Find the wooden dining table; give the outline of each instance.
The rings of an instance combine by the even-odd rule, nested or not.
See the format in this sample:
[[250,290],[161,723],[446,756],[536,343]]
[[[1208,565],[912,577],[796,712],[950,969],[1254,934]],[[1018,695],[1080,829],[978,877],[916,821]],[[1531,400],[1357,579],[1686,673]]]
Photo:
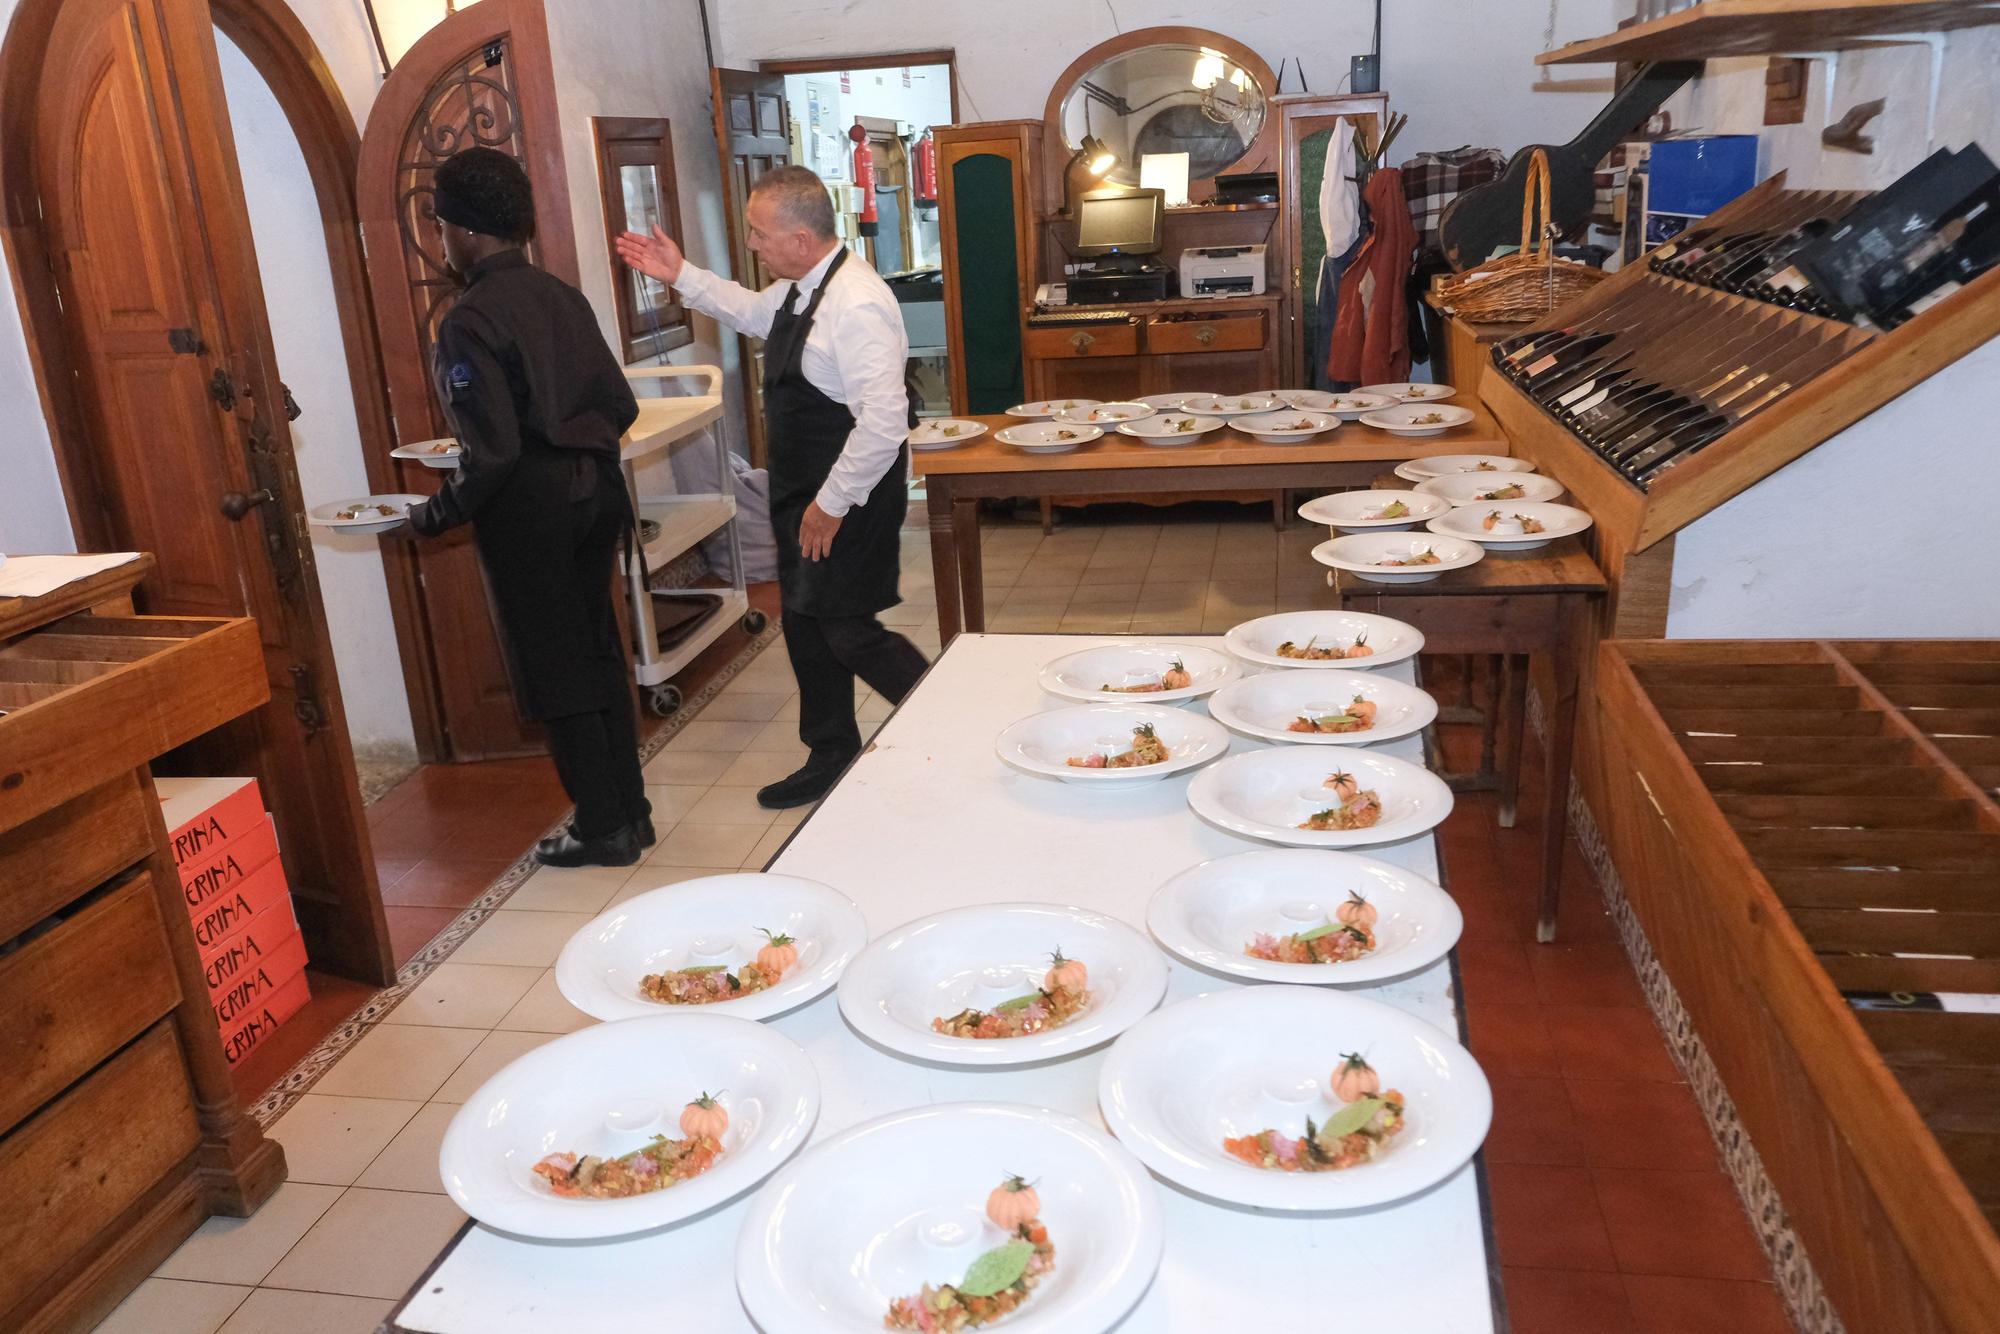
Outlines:
[[1134,495],[1194,497],[1224,491],[1326,490],[1369,485],[1386,464],[1446,453],[1510,454],[1509,441],[1483,404],[1453,399],[1474,413],[1470,422],[1429,436],[1398,435],[1352,421],[1302,444],[1271,444],[1227,425],[1187,445],[1164,448],[1107,430],[1104,436],[1067,453],[1031,453],[997,440],[997,432],[1020,421],[1003,415],[967,417],[989,428],[973,440],[946,450],[912,450],[912,472],[925,486],[941,640],[947,642],[961,630],[983,631],[985,616],[978,505],[988,499],[1086,495],[1111,500]]

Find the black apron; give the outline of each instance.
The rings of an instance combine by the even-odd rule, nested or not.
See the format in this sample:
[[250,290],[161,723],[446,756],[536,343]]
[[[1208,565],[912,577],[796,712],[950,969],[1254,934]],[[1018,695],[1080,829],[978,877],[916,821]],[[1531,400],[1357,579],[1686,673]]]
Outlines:
[[802,372],[803,353],[816,311],[849,253],[843,248],[835,257],[803,313],[780,310],[766,339],[764,383],[771,521],[776,542],[781,596],[786,610],[821,617],[873,615],[899,602],[900,531],[907,511],[906,456],[902,449],[865,501],[845,514],[828,554],[815,562],[802,559],[799,541],[800,522],[842,452],[856,420],[848,408],[815,388]]

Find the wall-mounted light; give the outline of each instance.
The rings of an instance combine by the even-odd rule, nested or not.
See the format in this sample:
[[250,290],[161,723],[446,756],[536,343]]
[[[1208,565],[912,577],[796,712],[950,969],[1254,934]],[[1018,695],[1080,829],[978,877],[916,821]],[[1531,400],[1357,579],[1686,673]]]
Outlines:
[[1221,53],[1201,47],[1201,53],[1195,63],[1191,80],[1192,87],[1197,90],[1211,89],[1224,78],[1225,70],[1225,61]]

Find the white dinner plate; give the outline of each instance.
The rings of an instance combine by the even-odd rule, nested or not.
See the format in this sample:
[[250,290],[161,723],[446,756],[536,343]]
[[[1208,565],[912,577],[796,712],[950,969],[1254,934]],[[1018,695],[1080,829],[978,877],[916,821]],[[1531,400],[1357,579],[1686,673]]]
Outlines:
[[[1087,786],[1129,787],[1157,781],[1219,759],[1228,751],[1228,734],[1219,724],[1200,714],[1155,704],[1120,703],[1078,705],[1030,714],[1005,728],[996,739],[996,751],[1006,764],[1029,774]],[[1099,753],[1115,756],[1131,749],[1135,727],[1150,724],[1170,753],[1166,761],[1133,768],[1087,768],[1066,764],[1067,759]]]
[[462,454],[462,448],[456,439],[450,437],[416,442],[395,448],[390,452],[393,458],[416,461],[427,467],[439,470],[450,470],[455,469]]
[[1272,395],[1212,395],[1206,397],[1186,400],[1182,405],[1182,411],[1229,419],[1273,411],[1285,406],[1281,400]]
[[[563,1240],[614,1237],[655,1228],[702,1213],[757,1185],[803,1145],[818,1115],[821,1091],[813,1064],[799,1045],[766,1025],[715,1016],[670,1014],[597,1025],[559,1037],[519,1056],[469,1096],[448,1125],[438,1156],[445,1189],[461,1209],[486,1225],[523,1236]],[[685,1105],[704,1093],[713,1094],[730,1116],[721,1155],[708,1171],[667,1189],[622,1199],[562,1198],[532,1169],[544,1156],[559,1151],[613,1157],[641,1148],[655,1135],[683,1138],[678,1119]]]
[[[1560,483],[1545,475],[1523,472],[1458,473],[1427,479],[1415,485],[1418,492],[1443,498],[1455,506],[1488,505],[1499,503],[1538,503],[1556,500],[1565,493]],[[1524,495],[1510,500],[1496,501],[1487,497],[1490,492],[1510,485],[1520,485]]]
[[1409,481],[1420,482],[1435,477],[1467,472],[1535,472],[1537,466],[1531,461],[1515,457],[1484,454],[1461,454],[1457,455],[1436,455],[1402,462],[1394,468],[1395,475]]
[[[1421,766],[1372,750],[1288,746],[1254,751],[1231,757],[1197,774],[1188,791],[1189,804],[1198,815],[1221,828],[1249,837],[1299,847],[1343,848],[1383,844],[1426,833],[1448,817],[1454,796],[1442,779]],[[1297,827],[1316,812],[1336,804],[1325,781],[1337,771],[1353,775],[1363,791],[1376,791],[1384,808],[1379,824],[1365,829],[1316,831]]]
[[1051,419],[1056,413],[1095,405],[1101,401],[1084,398],[1066,398],[1066,399],[1035,401],[1016,405],[1005,410],[1008,416],[1026,420]]
[[[1415,656],[1423,647],[1424,637],[1416,628],[1388,617],[1370,613],[1322,610],[1274,614],[1238,624],[1225,633],[1225,646],[1238,659],[1264,666],[1306,669],[1374,669]],[[1345,649],[1362,636],[1372,652],[1366,657],[1318,660],[1281,656],[1277,649],[1286,642],[1301,646],[1311,643],[1336,644]]]
[[986,424],[971,419],[951,418],[925,419],[909,433],[908,442],[911,448],[917,450],[939,450],[952,448],[970,441],[986,433]]
[[[556,985],[569,1002],[600,1021],[697,1011],[762,1021],[799,1007],[827,992],[867,940],[867,926],[859,907],[843,894],[817,882],[787,875],[745,872],[680,881],[642,893],[612,907],[581,927],[566,943],[556,963]],[[764,930],[792,937],[799,957],[774,986],[736,999],[683,1007],[647,999],[640,983],[645,975],[686,968],[722,966],[734,972],[767,943]]]
[[[1043,689],[1059,697],[1089,703],[1170,703],[1208,695],[1236,677],[1237,662],[1228,655],[1206,647],[1160,642],[1100,646],[1072,653],[1048,662],[1038,676]],[[1157,686],[1177,660],[1190,675],[1193,684],[1177,689],[1111,690],[1106,687]]]
[[[1471,1053],[1441,1030],[1386,1003],[1343,991],[1297,986],[1257,986],[1225,990],[1175,1004],[1134,1027],[1112,1048],[1099,1073],[1099,1106],[1112,1132],[1150,1168],[1177,1185],[1214,1200],[1290,1212],[1338,1211],[1383,1205],[1423,1191],[1462,1169],[1485,1139],[1492,1117],[1491,1088]],[[1407,1124],[1373,1160],[1345,1170],[1310,1173],[1262,1170],[1225,1152],[1222,1140],[1271,1128],[1298,1137],[1308,1116],[1321,1124],[1345,1106],[1331,1091],[1334,1069],[1349,1051],[1364,1054],[1385,1089],[1402,1093]]]
[[1469,409],[1448,404],[1406,404],[1363,414],[1359,419],[1363,424],[1401,436],[1431,436],[1473,421],[1473,414]]
[[1116,429],[1120,434],[1134,438],[1145,444],[1161,447],[1173,447],[1198,443],[1201,437],[1225,425],[1222,418],[1183,413],[1171,410],[1164,410],[1146,418],[1121,422]]
[[1395,406],[1400,400],[1391,396],[1353,391],[1342,393],[1308,390],[1291,390],[1282,394],[1289,406],[1308,411],[1329,413],[1345,420],[1356,420],[1365,413]]
[[[1421,730],[1435,719],[1439,708],[1430,693],[1378,673],[1357,671],[1307,672],[1276,671],[1243,678],[1224,685],[1208,702],[1210,717],[1237,731],[1256,738],[1286,743],[1357,746],[1392,740]],[[1377,706],[1374,724],[1366,730],[1348,733],[1292,732],[1287,725],[1302,716],[1319,717],[1341,713],[1357,696]]]
[[[1164,883],[1148,902],[1147,923],[1154,937],[1168,950],[1202,969],[1252,981],[1322,985],[1368,984],[1410,974],[1446,956],[1464,928],[1461,912],[1444,889],[1405,868],[1359,854],[1311,849],[1262,849],[1219,858],[1185,870]],[[1371,928],[1376,948],[1359,958],[1337,963],[1300,964],[1256,958],[1245,951],[1259,934],[1278,936],[1307,932],[1333,922],[1352,894],[1366,900],[1378,915]]]
[[[1459,506],[1427,521],[1427,528],[1434,533],[1469,538],[1489,548],[1503,550],[1526,550],[1541,547],[1557,539],[1586,531],[1592,524],[1591,516],[1583,510],[1564,505],[1521,501]],[[1523,518],[1533,519],[1545,525],[1542,532],[1526,533],[1518,521]],[[1498,516],[1494,528],[1488,529],[1484,524],[1489,515]]]
[[1183,404],[1192,399],[1215,397],[1210,391],[1174,391],[1138,396],[1135,401],[1146,403],[1158,411],[1175,410],[1181,408]]
[[[914,920],[871,942],[849,966],[836,991],[841,1013],[857,1032],[882,1047],[905,1057],[963,1067],[1013,1066],[1065,1056],[1101,1045],[1139,1020],[1161,1001],[1167,981],[1166,961],[1144,935],[1114,917],[1078,907],[1030,902],[965,907]],[[1055,951],[1086,966],[1089,1002],[1067,1023],[1019,1037],[982,1039],[947,1036],[932,1029],[933,1020],[950,1018],[967,1009],[989,1010],[1040,990]]]
[[1340,419],[1331,415],[1296,409],[1240,417],[1231,424],[1239,430],[1271,443],[1290,443],[1304,441],[1339,427]]
[[[1318,497],[1301,506],[1297,512],[1310,522],[1325,524],[1336,532],[1385,531],[1407,530],[1428,519],[1446,513],[1451,507],[1442,498],[1404,490],[1371,490],[1340,492]],[[1380,517],[1381,511],[1395,502],[1407,507],[1408,513],[1398,517]]]
[[1163,1254],[1164,1236],[1157,1186],[1137,1159],[1098,1127],[1053,1109],[998,1102],[937,1103],[889,1114],[816,1143],[751,1202],[738,1235],[735,1265],[738,1291],[749,1315],[766,1334],[841,1334],[882,1329],[890,1301],[962,1279],[973,1261],[1009,1238],[984,1212],[989,1192],[1017,1173],[1033,1181],[1056,1264],[1018,1309],[989,1327],[1010,1334],[1097,1334],[1118,1324],[1150,1285]]
[[994,434],[997,440],[1031,453],[1054,453],[1069,452],[1104,435],[1101,427],[1090,425],[1073,425],[1047,421],[1039,421],[1003,428]]
[[[1363,581],[1381,583],[1415,583],[1432,581],[1446,572],[1476,564],[1486,554],[1482,545],[1463,538],[1420,533],[1377,532],[1345,535],[1317,545],[1311,555],[1319,563],[1351,573]],[[1395,566],[1384,563],[1428,553],[1438,556],[1437,563]]]
[[1443,401],[1454,396],[1456,392],[1454,386],[1428,383],[1399,382],[1395,383],[1362,386],[1357,392],[1387,397],[1406,403]]
[[1152,405],[1137,401],[1121,401],[1100,403],[1056,412],[1053,419],[1058,422],[1109,425],[1151,417],[1155,411]]
[[[313,525],[351,534],[365,535],[388,531],[406,522],[406,511],[410,506],[424,502],[425,496],[408,493],[387,493],[320,505],[309,510],[308,518]],[[358,505],[388,505],[397,512],[392,517],[340,519],[334,517],[339,511]]]

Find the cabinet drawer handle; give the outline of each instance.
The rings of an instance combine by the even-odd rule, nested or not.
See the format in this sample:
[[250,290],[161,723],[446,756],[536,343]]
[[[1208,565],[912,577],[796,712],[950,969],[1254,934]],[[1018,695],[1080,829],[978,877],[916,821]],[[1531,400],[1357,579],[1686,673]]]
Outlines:
[[1216,331],[1212,325],[1202,325],[1193,332],[1192,337],[1198,343],[1204,346],[1211,344],[1216,337]]
[[1073,349],[1080,354],[1086,352],[1088,348],[1094,344],[1095,340],[1093,335],[1084,331],[1079,331],[1072,334],[1069,341]]

